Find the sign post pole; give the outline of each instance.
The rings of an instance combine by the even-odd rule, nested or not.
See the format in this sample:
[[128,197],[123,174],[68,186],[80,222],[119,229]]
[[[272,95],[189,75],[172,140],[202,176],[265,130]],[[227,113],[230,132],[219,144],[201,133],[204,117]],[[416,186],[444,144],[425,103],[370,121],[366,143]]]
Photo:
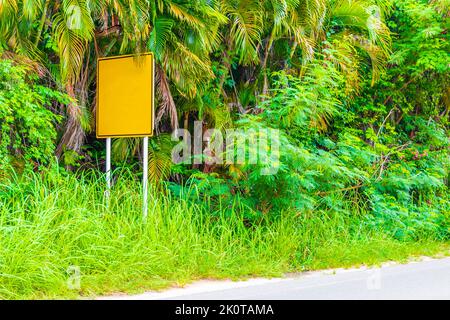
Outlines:
[[107,189],[105,193],[107,202],[107,206],[109,206],[109,202],[111,185],[111,138],[106,138],[106,185]]
[[143,140],[143,214],[144,220],[147,216],[148,212],[148,199],[147,201],[148,193],[148,141],[148,137],[144,137]]

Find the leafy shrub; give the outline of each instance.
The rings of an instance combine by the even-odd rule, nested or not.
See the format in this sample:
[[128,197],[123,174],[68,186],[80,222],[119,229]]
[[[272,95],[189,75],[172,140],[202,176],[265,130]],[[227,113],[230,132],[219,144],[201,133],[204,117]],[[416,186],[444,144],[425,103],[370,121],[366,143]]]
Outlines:
[[[361,220],[372,228],[400,240],[430,238],[442,240],[450,237],[449,211],[450,203],[446,181],[449,172],[448,133],[444,125],[432,119],[425,120],[420,116],[404,116],[406,124],[395,129],[376,130],[376,126],[387,126],[386,122],[381,125],[376,123],[377,119],[361,119],[355,107],[362,100],[354,100],[341,94],[344,84],[337,70],[330,65],[312,63],[303,76],[298,77],[282,72],[276,72],[276,86],[260,106],[261,112],[243,116],[234,124],[241,129],[261,129],[274,128],[280,130],[280,156],[277,173],[273,175],[261,175],[261,166],[249,165],[229,166],[227,171],[211,173],[190,173],[185,190],[193,190],[197,200],[208,199],[208,204],[226,204],[230,208],[242,208],[247,219],[258,219],[264,214],[278,214],[286,209],[301,215],[322,211],[339,212],[344,215],[350,213],[370,213]],[[171,189],[179,195],[183,188],[172,182]],[[360,120],[376,122],[364,130],[365,123]]]

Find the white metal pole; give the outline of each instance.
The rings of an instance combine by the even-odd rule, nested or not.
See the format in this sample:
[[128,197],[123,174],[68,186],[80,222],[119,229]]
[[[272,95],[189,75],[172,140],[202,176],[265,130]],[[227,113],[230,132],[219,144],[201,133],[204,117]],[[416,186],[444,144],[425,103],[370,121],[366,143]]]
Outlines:
[[143,140],[143,214],[144,220],[147,216],[148,210],[148,141],[149,137],[144,137]]
[[109,200],[111,185],[111,138],[107,138],[106,141],[106,185],[107,189],[105,193],[107,201],[107,205],[109,204]]

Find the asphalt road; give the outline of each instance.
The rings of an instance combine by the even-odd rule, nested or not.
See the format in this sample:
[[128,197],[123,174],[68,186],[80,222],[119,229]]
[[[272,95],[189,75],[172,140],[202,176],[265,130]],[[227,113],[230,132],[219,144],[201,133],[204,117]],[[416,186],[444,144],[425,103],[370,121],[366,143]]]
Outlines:
[[285,278],[273,279],[254,279],[247,281],[234,282],[230,281],[202,281],[189,285],[184,288],[175,288],[160,292],[150,292],[133,296],[117,296],[108,298],[121,299],[175,299],[180,300],[225,299],[273,300],[282,299],[290,300],[305,299],[450,299],[450,258],[433,260],[429,259],[423,261],[406,264],[397,264],[385,265],[379,268],[367,268],[313,272],[290,275]]

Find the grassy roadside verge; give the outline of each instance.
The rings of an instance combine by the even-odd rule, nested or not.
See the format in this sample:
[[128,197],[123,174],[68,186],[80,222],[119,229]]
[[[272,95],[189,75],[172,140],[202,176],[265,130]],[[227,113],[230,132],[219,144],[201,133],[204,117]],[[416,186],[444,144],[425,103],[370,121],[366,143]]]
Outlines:
[[[402,261],[412,256],[435,255],[450,250],[449,243],[424,238],[413,242],[401,242],[371,231],[361,223],[361,215],[346,215],[330,212],[319,212],[297,216],[286,212],[275,219],[250,226],[239,216],[212,215],[203,208],[188,201],[172,198],[169,194],[155,190],[151,191],[148,220],[141,220],[139,185],[130,179],[119,179],[113,189],[109,206],[104,201],[102,180],[70,175],[52,174],[44,177],[37,175],[13,179],[0,185],[0,299],[56,298],[77,298],[119,292],[138,292],[181,284],[203,278],[227,278],[238,279],[256,276],[278,276],[287,272],[380,263],[389,260]],[[73,276],[70,270],[80,271],[80,287],[72,290],[69,285]]]

